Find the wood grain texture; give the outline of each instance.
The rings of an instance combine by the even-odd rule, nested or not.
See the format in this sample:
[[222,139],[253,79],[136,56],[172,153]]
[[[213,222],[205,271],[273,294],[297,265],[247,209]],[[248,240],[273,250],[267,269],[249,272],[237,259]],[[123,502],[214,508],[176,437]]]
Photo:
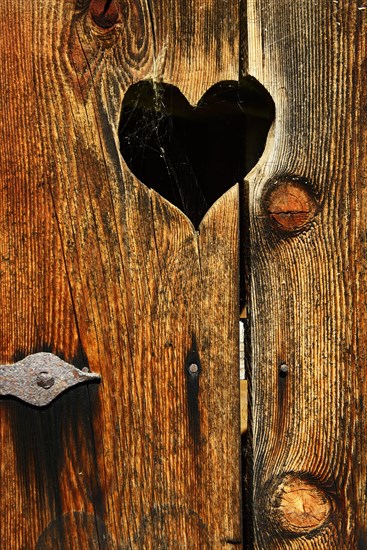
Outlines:
[[[367,10],[364,4],[342,0],[333,2],[250,0],[248,4],[249,71],[270,91],[276,105],[276,121],[264,155],[249,177],[251,190],[252,288],[252,380],[253,484],[255,549],[313,548],[358,549],[367,548],[366,499],[366,340],[366,167],[366,62]],[[276,190],[286,183],[289,189],[300,180],[306,193],[317,205],[314,214],[303,227],[275,227],[265,199],[270,190]],[[294,215],[297,209],[288,208],[292,198],[285,196],[278,214]]]
[[[49,350],[75,365],[101,374],[102,384],[74,389],[42,411],[8,399],[0,400],[0,541],[3,550],[136,549],[222,548],[240,546],[238,344],[237,252],[238,230],[238,192],[235,186],[207,213],[198,232],[181,212],[133,178],[119,154],[118,127],[122,99],[129,85],[147,78],[161,79],[178,86],[193,103],[217,80],[237,80],[238,49],[237,2],[223,0],[142,2],[135,0],[113,2],[106,25],[98,26],[91,17],[100,22],[100,8],[94,0],[52,0],[21,2],[1,0],[0,22],[5,30],[0,37],[0,232],[1,284],[0,363],[10,363],[33,352]],[[188,369],[192,361],[200,367],[194,376]],[[111,25],[117,8],[118,21]]]

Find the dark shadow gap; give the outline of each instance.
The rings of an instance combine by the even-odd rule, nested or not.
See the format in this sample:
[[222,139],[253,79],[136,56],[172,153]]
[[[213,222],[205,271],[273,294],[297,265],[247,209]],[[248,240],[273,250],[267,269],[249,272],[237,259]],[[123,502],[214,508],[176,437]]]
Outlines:
[[241,469],[242,477],[241,481],[242,497],[243,548],[249,550],[253,549],[253,486],[252,479],[253,475],[252,414],[252,390],[251,368],[252,362],[251,319],[251,253],[250,230],[249,191],[249,183],[245,180],[240,187],[240,313],[241,321],[243,329],[240,334],[244,351],[242,368],[245,372],[245,376],[248,385],[247,390],[248,400],[247,404],[248,412],[247,418],[248,422],[247,431],[241,435]]
[[177,87],[150,81],[141,81],[128,89],[123,102],[119,130],[120,150],[128,166],[138,179],[155,190],[185,213],[197,228],[206,211],[213,203],[237,182],[241,182],[245,176],[257,162],[263,151],[270,126],[274,118],[274,104],[269,94],[255,79],[248,77],[240,83],[229,81],[216,84],[205,93],[197,107],[192,107]]

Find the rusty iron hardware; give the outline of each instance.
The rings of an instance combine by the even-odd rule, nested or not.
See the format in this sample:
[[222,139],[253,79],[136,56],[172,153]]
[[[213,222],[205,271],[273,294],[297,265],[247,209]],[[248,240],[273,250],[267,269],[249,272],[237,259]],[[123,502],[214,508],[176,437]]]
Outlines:
[[81,370],[68,363],[51,353],[44,352],[40,352],[28,356],[22,360],[12,365],[0,365],[0,396],[11,396],[16,397],[29,404],[41,407],[47,405],[67,389],[73,386],[84,382],[100,380],[100,375],[88,372],[86,369]]

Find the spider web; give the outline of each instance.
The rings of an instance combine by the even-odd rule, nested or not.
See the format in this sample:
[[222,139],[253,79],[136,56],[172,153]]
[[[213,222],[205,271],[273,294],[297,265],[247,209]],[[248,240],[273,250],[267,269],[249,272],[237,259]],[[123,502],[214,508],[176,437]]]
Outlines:
[[220,83],[206,93],[197,108],[192,108],[179,90],[173,86],[144,81],[133,86],[128,90],[123,103],[119,134],[121,152],[133,173],[144,183],[155,190],[183,211],[197,227],[210,205],[235,183],[241,181],[249,169],[255,164],[262,151],[273,114],[257,92],[250,97],[247,89],[239,87],[237,83]]

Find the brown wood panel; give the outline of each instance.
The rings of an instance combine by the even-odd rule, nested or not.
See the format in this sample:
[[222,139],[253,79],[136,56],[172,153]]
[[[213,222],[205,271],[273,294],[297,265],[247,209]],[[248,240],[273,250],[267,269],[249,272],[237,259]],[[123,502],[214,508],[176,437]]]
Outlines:
[[[102,374],[102,384],[74,389],[41,411],[10,399],[0,400],[0,539],[3,550],[170,548],[222,548],[240,546],[238,376],[237,331],[238,196],[236,186],[223,196],[206,215],[198,232],[181,212],[134,178],[119,155],[118,126],[122,99],[129,85],[149,77],[177,85],[193,103],[217,80],[236,80],[238,59],[237,2],[220,0],[150,2],[113,0],[103,16],[103,2],[85,0],[1,1],[0,73],[0,235],[1,280],[0,363],[11,363],[35,351],[50,350],[76,366]],[[189,373],[191,362],[199,366],[198,372]],[[188,32],[195,20],[195,33]]]
[[[154,32],[154,38],[153,47],[154,51],[153,76],[157,79],[178,86],[190,103],[196,104],[207,89],[212,85],[220,81],[238,80],[239,74],[239,44],[240,34],[239,1],[230,0],[208,0],[198,3],[191,1],[175,0],[171,1],[149,0],[152,28]],[[171,42],[174,35],[174,43]]]
[[366,129],[366,40],[367,10],[363,3],[343,0],[333,2],[250,0],[248,4],[249,72],[269,90],[276,104],[276,121],[265,152],[259,164],[249,176],[252,250],[252,382],[253,482],[255,547],[259,549],[308,548],[362,549],[367,547],[366,500],[366,340]]

